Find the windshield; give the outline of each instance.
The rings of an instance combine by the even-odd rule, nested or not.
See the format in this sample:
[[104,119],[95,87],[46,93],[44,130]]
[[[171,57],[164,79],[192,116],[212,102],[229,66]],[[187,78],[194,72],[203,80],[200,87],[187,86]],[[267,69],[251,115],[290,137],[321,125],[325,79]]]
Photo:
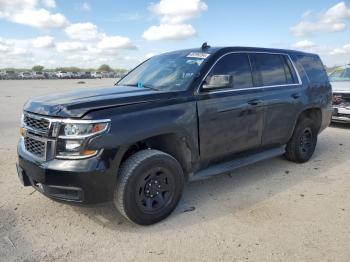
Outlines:
[[135,86],[141,88],[150,88],[158,90],[177,91],[181,91],[186,90],[188,85],[199,70],[203,62],[209,55],[204,53],[196,53],[186,51],[188,52],[165,54],[153,57],[143,63],[137,67],[117,83],[118,86]]
[[340,69],[336,69],[333,73],[331,73],[329,77],[331,82],[340,81],[350,81],[350,68],[338,68]]

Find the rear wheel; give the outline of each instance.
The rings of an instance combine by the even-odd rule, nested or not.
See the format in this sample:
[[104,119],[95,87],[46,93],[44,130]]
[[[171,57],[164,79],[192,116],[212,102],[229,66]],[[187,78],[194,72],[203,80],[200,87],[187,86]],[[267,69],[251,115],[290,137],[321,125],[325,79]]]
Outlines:
[[285,155],[287,159],[294,162],[301,163],[308,161],[312,156],[314,152],[317,143],[317,139],[318,131],[314,122],[309,118],[302,118],[298,123],[290,140],[287,145],[286,151]]
[[129,157],[122,165],[118,177],[116,191],[114,197],[114,203],[120,213],[133,222],[142,225],[147,225],[155,223],[167,217],[176,207],[181,197],[184,183],[184,178],[182,169],[176,159],[166,153],[156,150],[142,150]]

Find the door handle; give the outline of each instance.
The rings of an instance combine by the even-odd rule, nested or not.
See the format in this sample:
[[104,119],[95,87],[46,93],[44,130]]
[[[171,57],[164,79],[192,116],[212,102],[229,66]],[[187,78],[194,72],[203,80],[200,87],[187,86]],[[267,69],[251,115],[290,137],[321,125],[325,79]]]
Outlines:
[[254,100],[250,100],[247,102],[249,105],[256,106],[262,103],[262,101],[258,99],[252,99]]
[[292,98],[296,99],[300,98],[300,94],[299,93],[295,93],[291,95],[292,97]]

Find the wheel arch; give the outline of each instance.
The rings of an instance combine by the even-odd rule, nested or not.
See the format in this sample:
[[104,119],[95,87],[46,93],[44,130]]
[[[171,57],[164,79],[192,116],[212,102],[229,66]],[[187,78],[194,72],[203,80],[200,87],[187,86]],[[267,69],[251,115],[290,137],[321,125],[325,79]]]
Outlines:
[[314,120],[316,124],[317,130],[319,131],[321,127],[322,121],[322,112],[321,108],[315,107],[310,108],[306,109],[299,114],[298,120],[297,122],[304,117],[306,117]]
[[302,119],[306,117],[306,118],[310,118],[315,120],[317,131],[318,133],[320,129],[322,122],[322,112],[321,108],[317,107],[309,107],[311,108],[307,108],[300,112],[297,118],[296,119],[293,129],[289,137],[289,139],[291,138],[293,134],[296,127],[300,121]]
[[119,168],[123,163],[124,161],[132,155],[141,150],[148,149],[155,149],[161,151],[170,155],[176,159],[180,164],[187,179],[187,175],[191,170],[194,156],[192,152],[193,148],[192,148],[188,138],[184,135],[176,132],[171,133],[166,133],[153,136],[146,138],[140,140],[123,147],[123,150],[119,159],[120,159]]

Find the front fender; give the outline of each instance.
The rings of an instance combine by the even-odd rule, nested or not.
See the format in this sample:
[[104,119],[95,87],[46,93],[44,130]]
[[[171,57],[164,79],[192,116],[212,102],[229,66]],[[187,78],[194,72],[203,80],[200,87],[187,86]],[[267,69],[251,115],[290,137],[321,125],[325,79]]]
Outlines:
[[89,146],[90,149],[112,149],[131,144],[144,140],[148,138],[164,134],[168,134],[172,133],[184,136],[191,150],[198,150],[198,138],[197,117],[195,101],[154,107],[149,106],[138,110],[131,110],[135,108],[130,108],[130,110],[107,109],[98,112],[100,118],[103,114],[103,117],[111,119],[111,126],[108,133],[94,138],[90,141]]

